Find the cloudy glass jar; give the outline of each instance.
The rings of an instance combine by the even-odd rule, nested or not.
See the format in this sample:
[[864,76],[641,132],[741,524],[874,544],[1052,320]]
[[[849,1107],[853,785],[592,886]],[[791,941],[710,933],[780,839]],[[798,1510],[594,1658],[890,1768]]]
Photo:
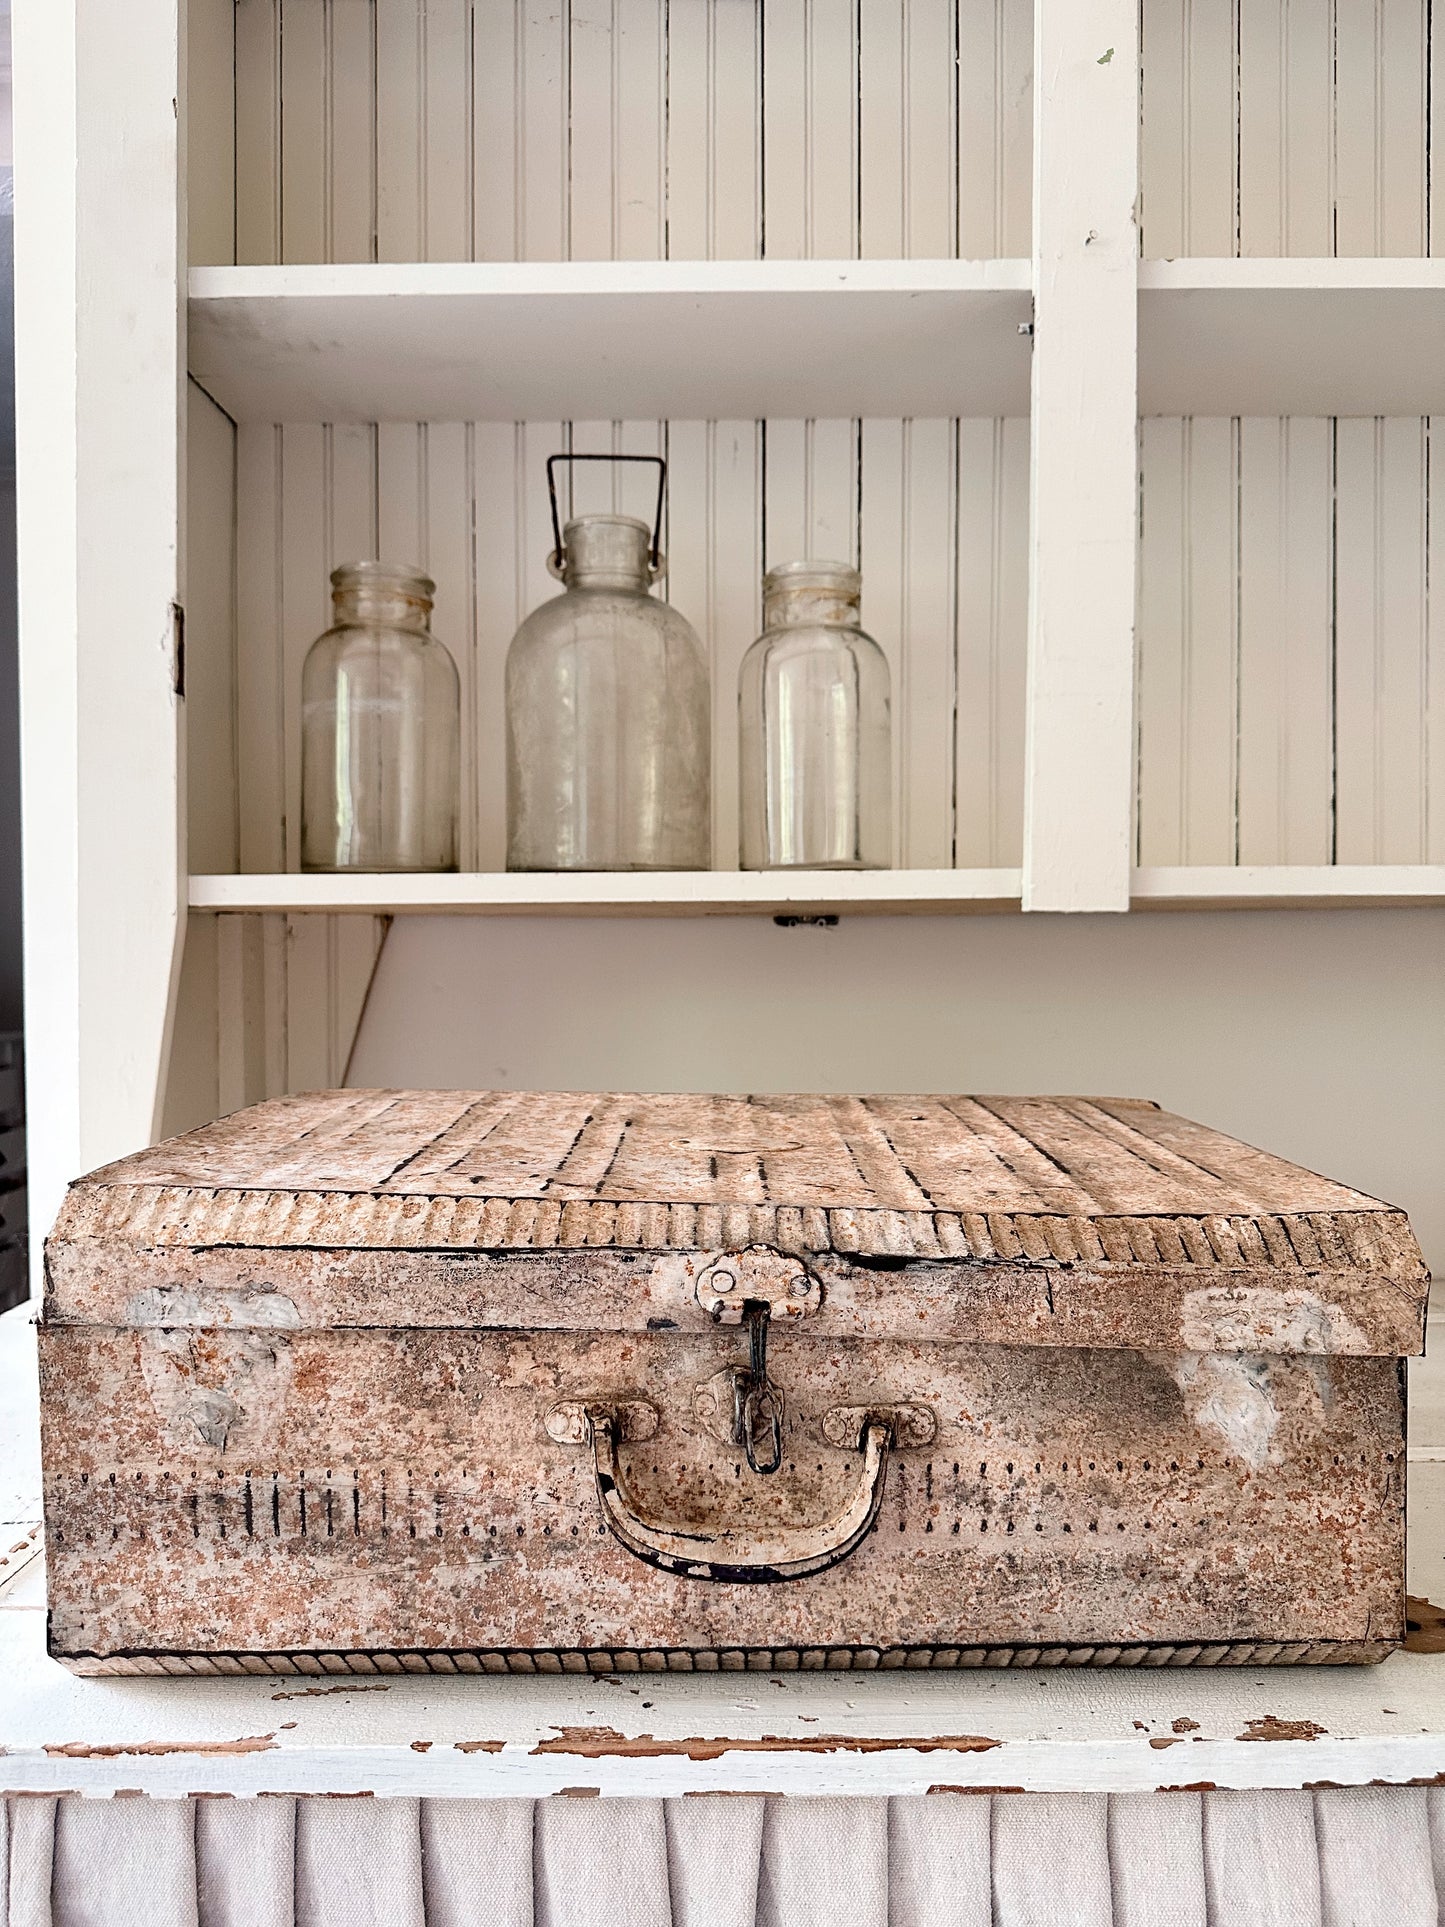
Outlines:
[[568,521],[550,565],[565,591],[530,614],[513,639],[506,666],[508,869],[515,871],[655,871],[704,869],[710,864],[710,709],[708,675],[699,638],[683,615],[650,593],[663,567],[646,522],[620,514],[588,514]]
[[763,582],[764,631],[743,659],[739,684],[740,862],[744,870],[885,868],[892,859],[890,676],[883,650],[860,626],[861,577],[846,563],[803,561],[771,569]]
[[456,666],[446,648],[429,633],[435,583],[422,572],[371,561],[346,564],[331,574],[334,625],[313,644],[304,663],[302,695],[302,869],[310,871],[451,871],[457,868],[459,688]]

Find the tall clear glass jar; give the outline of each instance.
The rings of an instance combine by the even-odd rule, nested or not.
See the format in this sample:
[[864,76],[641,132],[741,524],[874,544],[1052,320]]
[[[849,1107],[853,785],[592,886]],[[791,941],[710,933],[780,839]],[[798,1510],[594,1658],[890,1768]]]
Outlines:
[[454,659],[429,630],[435,583],[422,572],[367,560],[338,567],[331,576],[334,625],[313,644],[304,663],[302,694],[302,868],[309,871],[452,871],[457,867],[459,684]]
[[892,857],[890,674],[882,649],[860,626],[861,576],[846,563],[802,561],[770,570],[763,583],[763,633],[743,658],[739,688],[740,768],[740,860],[742,868],[886,868]]
[[703,869],[710,866],[710,708],[708,675],[700,640],[684,616],[649,593],[663,566],[645,522],[619,514],[588,514],[568,521],[550,565],[566,591],[529,614],[511,644],[506,666],[508,869],[515,871],[634,871]]

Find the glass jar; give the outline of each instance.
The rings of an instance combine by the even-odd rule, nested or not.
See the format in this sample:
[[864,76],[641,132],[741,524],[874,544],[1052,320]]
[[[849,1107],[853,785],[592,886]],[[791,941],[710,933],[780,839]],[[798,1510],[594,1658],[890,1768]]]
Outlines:
[[309,871],[449,871],[457,868],[459,682],[453,658],[429,630],[435,583],[419,571],[368,561],[343,565],[331,574],[334,625],[313,644],[304,662],[302,694],[302,869]]
[[860,628],[861,576],[849,564],[804,561],[771,569],[763,583],[764,632],[743,658],[739,688],[740,766],[740,862],[742,868],[889,868],[892,854],[890,675],[881,647]]
[[587,514],[568,522],[549,566],[566,590],[530,614],[512,641],[506,665],[508,869],[514,871],[655,871],[704,869],[710,866],[710,730],[708,674],[699,638],[681,614],[649,593],[663,566],[645,522],[618,514]]

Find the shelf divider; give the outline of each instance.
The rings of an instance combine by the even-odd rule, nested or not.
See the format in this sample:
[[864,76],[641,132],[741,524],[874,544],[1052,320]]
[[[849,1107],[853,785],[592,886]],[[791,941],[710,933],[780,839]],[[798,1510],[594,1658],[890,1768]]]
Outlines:
[[1129,903],[1132,792],[1137,440],[1138,27],[1135,0],[1036,0],[1033,234],[1036,317],[1032,384],[1030,586],[1024,816],[1023,907],[1049,911],[1123,911]]

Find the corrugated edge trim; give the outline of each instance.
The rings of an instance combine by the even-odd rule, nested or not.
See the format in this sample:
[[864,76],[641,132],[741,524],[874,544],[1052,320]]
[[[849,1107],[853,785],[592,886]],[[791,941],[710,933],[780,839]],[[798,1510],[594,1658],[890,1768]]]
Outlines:
[[142,1247],[203,1247],[527,1250],[547,1249],[718,1250],[761,1244],[785,1251],[908,1260],[958,1260],[1035,1267],[1364,1271],[1424,1282],[1428,1274],[1405,1214],[1387,1210],[1294,1216],[1107,1216],[923,1212],[754,1205],[643,1204],[503,1198],[470,1198],[118,1185],[76,1189],[63,1209],[54,1236],[65,1239],[117,1239]]
[[326,1652],[133,1652],[112,1655],[51,1653],[51,1657],[74,1673],[87,1676],[322,1677],[484,1674],[641,1674],[670,1672],[958,1670],[1079,1667],[1168,1668],[1259,1665],[1375,1664],[1400,1647],[1396,1640],[1273,1642],[1255,1640],[1220,1643],[941,1646],[655,1649],[470,1649]]

